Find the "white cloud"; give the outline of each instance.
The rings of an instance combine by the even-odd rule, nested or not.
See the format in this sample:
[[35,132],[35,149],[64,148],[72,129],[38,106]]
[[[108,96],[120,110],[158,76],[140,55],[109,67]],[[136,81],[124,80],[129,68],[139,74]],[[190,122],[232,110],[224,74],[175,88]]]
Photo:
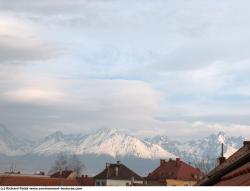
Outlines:
[[7,92],[3,95],[7,100],[17,102],[31,103],[44,104],[51,104],[51,102],[58,102],[62,99],[63,95],[62,93],[51,90],[42,89],[36,88],[22,88],[24,89],[19,89]]
[[7,62],[8,64],[22,62],[22,61],[37,60],[46,59],[50,58],[55,51],[55,48],[45,39],[43,39],[45,35],[43,37],[39,36],[44,32],[38,30],[42,29],[32,23],[24,21],[15,17],[3,14],[0,14],[0,59],[1,63]]

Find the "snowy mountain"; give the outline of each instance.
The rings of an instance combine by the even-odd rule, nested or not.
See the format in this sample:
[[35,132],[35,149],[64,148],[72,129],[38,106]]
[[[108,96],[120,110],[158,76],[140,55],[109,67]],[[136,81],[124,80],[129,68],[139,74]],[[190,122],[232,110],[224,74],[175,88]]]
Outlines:
[[101,129],[88,135],[80,134],[67,134],[57,131],[42,139],[35,144],[26,140],[21,139],[15,136],[4,127],[0,125],[0,153],[9,156],[16,156],[29,154],[41,156],[47,156],[56,155],[60,153],[83,155],[106,155],[114,158],[118,157],[129,157],[149,159],[172,158],[180,157],[187,162],[195,163],[196,162],[204,159],[209,160],[215,160],[220,155],[221,149],[221,141],[224,141],[224,156],[228,157],[241,147],[244,140],[244,137],[230,137],[222,132],[216,134],[212,134],[206,137],[183,142],[175,141],[170,139],[166,136],[157,136],[143,140],[126,134],[116,129],[107,128]]
[[132,156],[140,158],[154,159],[159,158],[170,158],[175,156],[162,148],[158,145],[153,144],[139,139],[135,137],[128,135],[115,129],[102,129],[93,134],[89,135],[85,140],[81,142],[81,146],[78,148],[87,148],[79,151],[80,153],[83,152],[91,153],[108,154],[114,157],[117,156]]
[[49,135],[44,138],[45,139],[40,140],[38,144],[33,148],[31,152],[32,154],[45,155],[55,155],[61,153],[73,154],[77,154],[76,151],[80,141],[86,137],[84,135],[76,134],[70,134],[66,135],[59,131],[56,131],[56,132]]
[[161,146],[150,143],[128,135],[115,129],[105,128],[100,130],[96,132],[85,136],[77,135],[65,135],[60,132],[53,133],[53,134],[40,141],[39,145],[32,150],[33,154],[45,155],[49,155],[62,153],[82,155],[85,154],[108,155],[113,157],[120,156],[130,156],[140,158],[150,159],[163,158],[172,158],[176,157],[176,156],[163,149]]
[[227,136],[224,132],[220,132],[216,134],[212,134],[206,137],[199,139],[192,140],[184,142],[173,141],[168,138],[169,137],[163,136],[156,136],[152,138],[147,138],[146,140],[152,143],[160,145],[162,147],[172,153],[176,155],[181,157],[185,161],[193,163],[202,160],[206,159],[207,160],[215,160],[220,156],[221,152],[221,144],[223,141],[224,145],[224,155],[225,157],[229,157],[231,155],[241,147],[243,143],[244,139],[243,137],[231,137]]
[[22,155],[27,153],[30,152],[30,151],[32,147],[32,142],[19,138],[15,136],[7,129],[2,125],[0,125],[0,154],[4,154],[9,156]]

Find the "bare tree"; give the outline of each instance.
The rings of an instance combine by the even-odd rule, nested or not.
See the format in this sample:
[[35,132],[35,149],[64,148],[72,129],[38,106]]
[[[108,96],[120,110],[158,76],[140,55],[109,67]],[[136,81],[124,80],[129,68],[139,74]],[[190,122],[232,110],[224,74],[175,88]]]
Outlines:
[[80,176],[82,172],[85,168],[84,164],[80,161],[76,155],[73,155],[69,160],[69,168],[74,171],[76,172],[77,176]]
[[49,172],[49,174],[50,174],[60,171],[67,170],[68,163],[68,159],[66,155],[62,154],[59,154],[56,159],[54,163],[54,164]]
[[217,160],[216,159],[212,159],[208,157],[200,159],[197,158],[195,159],[194,164],[195,167],[198,168],[206,174],[214,168],[215,168],[217,164]]
[[67,170],[71,170],[76,172],[77,176],[80,176],[82,172],[85,167],[83,163],[79,160],[77,156],[75,155],[69,157],[69,156],[62,154],[61,154],[57,156],[57,159],[56,159],[54,164],[49,172],[49,174],[55,173],[55,172]]

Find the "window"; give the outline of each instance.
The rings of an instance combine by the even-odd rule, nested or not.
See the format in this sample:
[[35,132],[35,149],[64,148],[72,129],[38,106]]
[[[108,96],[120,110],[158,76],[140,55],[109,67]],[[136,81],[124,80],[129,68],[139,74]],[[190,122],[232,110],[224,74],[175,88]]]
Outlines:
[[100,186],[100,182],[98,180],[96,183],[96,186]]
[[106,186],[106,185],[105,181],[102,181],[101,184],[101,186]]

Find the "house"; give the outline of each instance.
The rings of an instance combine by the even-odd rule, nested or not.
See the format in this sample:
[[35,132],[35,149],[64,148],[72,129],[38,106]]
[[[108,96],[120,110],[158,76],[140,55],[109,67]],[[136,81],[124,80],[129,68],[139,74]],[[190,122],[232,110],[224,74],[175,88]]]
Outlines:
[[34,175],[16,174],[0,174],[0,186],[82,186],[80,181],[76,179],[56,178],[52,178],[48,176],[42,175]]
[[106,165],[105,169],[94,177],[96,186],[127,186],[132,185],[136,183],[141,184],[143,184],[143,178],[141,177],[123,164],[119,161],[116,161],[118,162],[114,164],[106,163]]
[[222,155],[219,159],[219,163],[217,167],[216,167],[205,176],[197,185],[202,186],[213,186],[211,185],[218,186],[250,186],[250,141],[244,141],[243,143],[243,147],[242,147],[227,159],[223,156],[223,152],[222,150]]
[[60,178],[71,179],[75,179],[77,176],[76,172],[71,170],[62,170],[64,171],[59,171],[54,173],[49,177],[54,178]]
[[200,169],[192,167],[192,166],[179,159],[181,158],[176,158],[176,160],[170,159],[168,161],[161,159],[160,162],[160,166],[156,168],[153,172],[149,173],[147,177],[147,182],[151,181],[152,183],[153,181],[162,183],[168,186],[190,186],[196,184],[198,180],[202,178],[203,174],[200,170]]

